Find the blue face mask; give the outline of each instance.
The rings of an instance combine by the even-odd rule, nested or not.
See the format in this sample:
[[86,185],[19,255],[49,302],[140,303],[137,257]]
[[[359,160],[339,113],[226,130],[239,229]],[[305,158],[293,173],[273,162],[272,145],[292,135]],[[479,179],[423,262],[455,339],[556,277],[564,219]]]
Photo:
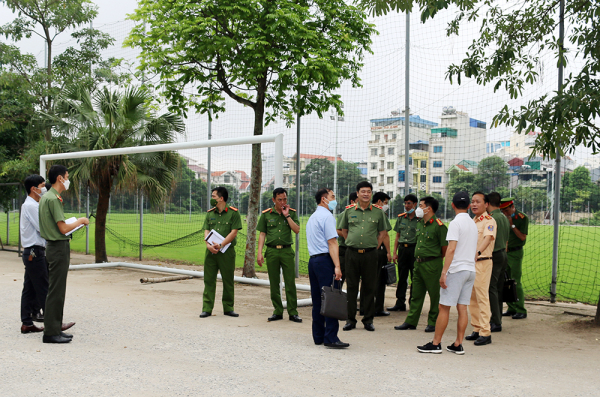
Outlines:
[[334,211],[334,210],[337,206],[337,201],[335,200],[331,200],[333,201],[329,201],[328,206],[329,210]]
[[514,218],[516,214],[514,212],[513,214],[512,212],[511,217]]
[[410,214],[414,212],[416,210],[414,208],[408,211],[405,212],[408,214]]

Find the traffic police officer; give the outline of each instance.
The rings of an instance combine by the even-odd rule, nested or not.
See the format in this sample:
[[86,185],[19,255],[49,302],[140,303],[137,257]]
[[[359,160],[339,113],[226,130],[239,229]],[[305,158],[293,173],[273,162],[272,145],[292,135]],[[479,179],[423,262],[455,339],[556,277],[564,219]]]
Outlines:
[[[207,212],[203,226],[205,233],[205,241],[213,229],[224,237],[224,241],[212,245],[206,241],[207,246],[204,263],[204,277],[203,310],[199,318],[211,317],[214,305],[216,290],[217,273],[220,272],[222,277],[223,289],[222,301],[224,314],[233,317],[239,316],[234,310],[234,275],[236,254],[235,253],[236,238],[238,230],[242,229],[241,218],[237,209],[227,205],[228,193],[227,189],[223,187],[217,187],[212,190],[211,208]],[[227,244],[231,244],[225,252],[221,251]]]
[[513,198],[502,199],[500,208],[508,220],[511,228],[509,236],[507,253],[508,261],[508,272],[509,277],[515,280],[517,293],[518,301],[508,303],[508,309],[502,316],[512,316],[513,319],[522,319],[527,318],[527,312],[524,305],[524,296],[523,287],[521,282],[522,274],[523,248],[526,243],[529,221],[527,215],[515,209]]
[[505,278],[505,273],[507,269],[507,244],[509,236],[510,226],[506,216],[500,211],[501,197],[496,191],[488,194],[489,205],[488,210],[489,214],[496,220],[497,226],[497,230],[493,254],[492,255],[493,267],[489,290],[491,314],[491,332],[498,332],[502,331],[502,317],[503,301],[502,294]]
[[[341,281],[340,282],[340,286],[342,286],[346,278],[345,273],[345,260],[346,246],[342,231],[339,227],[339,223],[343,215],[342,211],[338,216],[336,221],[338,225],[336,225],[338,235],[339,253],[339,258],[342,275]],[[351,207],[356,203],[357,199],[357,193],[352,191],[349,195],[349,205],[344,208],[347,209]]]
[[[373,320],[375,311],[374,298],[377,285],[377,254],[376,250],[379,243],[387,234],[385,216],[382,210],[370,203],[372,192],[372,185],[366,180],[357,184],[358,203],[344,211],[338,227],[342,229],[347,247],[345,260],[347,281],[348,319],[343,331],[348,331],[356,328],[356,306],[359,284],[362,279],[360,292],[362,305],[364,309],[364,316],[362,320],[365,330],[374,331]],[[391,260],[391,255],[387,260]]]
[[414,212],[418,204],[418,198],[414,195],[409,193],[404,199],[405,212],[398,215],[394,230],[396,233],[394,248],[394,262],[397,261],[398,273],[398,280],[396,294],[396,303],[393,307],[387,308],[390,311],[406,311],[406,291],[408,287],[408,280],[409,274],[412,285],[414,264],[414,255],[416,244],[416,230],[418,219]]
[[[297,234],[300,230],[298,217],[295,209],[289,207],[287,203],[287,191],[282,188],[276,188],[273,192],[273,198],[274,206],[263,211],[256,228],[260,233],[259,237],[257,261],[260,267],[267,260],[267,267],[270,284],[271,301],[274,307],[273,315],[267,321],[274,321],[283,319],[283,307],[279,285],[280,279],[280,269],[283,274],[287,303],[287,310],[290,321],[302,322],[297,310],[297,297],[295,281],[295,254],[292,248],[292,231]],[[262,253],[265,242],[267,247],[264,258]]]
[[385,267],[388,262],[388,258],[393,256],[390,249],[389,232],[392,228],[387,216],[385,216],[389,208],[389,204],[390,196],[383,192],[378,192],[373,195],[372,203],[383,211],[386,224],[386,230],[388,234],[384,236],[382,241],[378,241],[378,266],[377,287],[375,297],[375,316],[390,316],[389,312],[385,311],[385,293],[387,282],[387,272]]
[[420,200],[419,208],[415,211],[417,217],[422,218],[417,224],[417,241],[415,249],[415,262],[410,309],[404,323],[393,328],[400,330],[416,329],[427,292],[430,298],[430,308],[428,318],[428,323],[424,332],[435,332],[435,326],[439,310],[440,288],[439,282],[443,266],[443,261],[448,243],[446,239],[447,228],[442,221],[436,218],[435,213],[439,206],[439,202],[434,198],[428,196]]

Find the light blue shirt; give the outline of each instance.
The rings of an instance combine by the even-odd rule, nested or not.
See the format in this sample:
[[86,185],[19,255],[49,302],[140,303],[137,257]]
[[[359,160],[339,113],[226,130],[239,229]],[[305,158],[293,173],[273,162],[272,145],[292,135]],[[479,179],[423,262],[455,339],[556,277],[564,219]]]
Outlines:
[[21,240],[21,244],[25,249],[34,245],[45,247],[46,245],[46,240],[41,237],[39,225],[39,203],[29,196],[28,195],[25,201],[21,208],[20,230]]
[[329,252],[328,240],[334,238],[338,238],[335,219],[332,213],[328,210],[321,206],[317,206],[316,210],[310,217],[307,223],[306,228],[307,244],[310,257],[311,256]]

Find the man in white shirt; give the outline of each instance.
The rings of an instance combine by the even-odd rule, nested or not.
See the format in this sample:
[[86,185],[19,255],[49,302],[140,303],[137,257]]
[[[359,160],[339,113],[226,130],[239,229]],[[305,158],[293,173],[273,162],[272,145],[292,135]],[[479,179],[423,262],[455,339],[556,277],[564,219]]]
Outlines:
[[478,230],[475,224],[467,212],[470,205],[469,195],[463,191],[455,194],[452,201],[452,207],[456,215],[454,219],[449,225],[447,235],[448,246],[445,257],[444,264],[440,280],[440,293],[439,312],[436,323],[433,341],[417,348],[420,353],[442,353],[441,341],[449,320],[449,314],[451,306],[456,306],[458,311],[457,334],[455,342],[446,348],[449,351],[460,355],[464,354],[462,343],[468,322],[468,314],[467,307],[470,301],[476,274],[475,262],[477,254]]

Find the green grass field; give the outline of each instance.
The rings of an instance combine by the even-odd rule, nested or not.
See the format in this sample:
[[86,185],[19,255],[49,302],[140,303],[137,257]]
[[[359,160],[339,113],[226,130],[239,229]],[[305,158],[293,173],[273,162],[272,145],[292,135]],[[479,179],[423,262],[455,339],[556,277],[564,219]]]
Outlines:
[[[600,291],[600,227],[561,226],[560,231],[559,260],[557,292],[560,300],[597,304]],[[205,253],[201,232],[195,236],[183,238],[201,230],[205,214],[189,214],[144,214],[144,244],[149,245],[159,245],[171,241],[175,242],[163,246],[151,248],[144,247],[143,258],[195,264],[202,264]],[[523,284],[527,295],[531,298],[549,298],[551,278],[553,229],[550,225],[530,225],[523,266]],[[109,216],[107,227],[117,235],[106,234],[108,256],[132,257],[138,258],[139,218],[136,214],[113,214]],[[306,247],[306,234],[300,231],[300,272],[307,274],[308,253]],[[245,216],[242,216],[244,227],[238,240],[236,266],[243,267],[246,230]],[[77,231],[71,245],[73,251],[85,253],[85,230]],[[11,214],[10,225],[10,244],[15,245],[18,238],[18,214]],[[6,245],[6,214],[0,217],[0,237]],[[94,224],[93,219],[90,230],[90,252],[94,254]],[[303,226],[308,220],[307,216],[300,219]],[[392,230],[390,237],[392,242],[395,238],[395,234]],[[267,269],[256,267],[259,272]],[[82,216],[75,213],[67,216]]]

